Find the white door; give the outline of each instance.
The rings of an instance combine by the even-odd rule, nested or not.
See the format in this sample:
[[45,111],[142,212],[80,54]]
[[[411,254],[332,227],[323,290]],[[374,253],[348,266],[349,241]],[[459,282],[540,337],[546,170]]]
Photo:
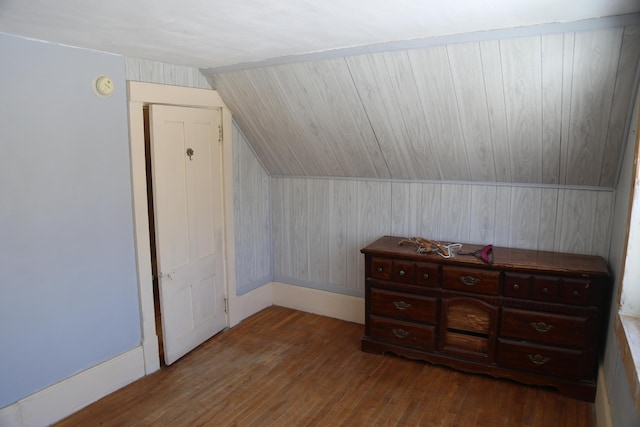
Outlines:
[[153,194],[156,236],[156,243],[165,363],[170,364],[221,330],[226,326],[224,291],[223,236],[222,145],[219,138],[220,110],[153,105],[150,108],[150,126]]

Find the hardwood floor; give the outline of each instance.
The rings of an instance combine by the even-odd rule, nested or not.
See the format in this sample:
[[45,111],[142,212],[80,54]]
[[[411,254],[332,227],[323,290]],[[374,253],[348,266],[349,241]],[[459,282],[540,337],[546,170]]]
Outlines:
[[450,369],[388,355],[383,356],[364,353],[358,349],[364,326],[280,307],[270,307],[244,321],[240,325],[220,333],[174,364],[111,394],[62,421],[56,426],[304,426],[533,426],[594,427],[593,404],[564,397],[552,390],[521,385],[510,381],[458,372]]

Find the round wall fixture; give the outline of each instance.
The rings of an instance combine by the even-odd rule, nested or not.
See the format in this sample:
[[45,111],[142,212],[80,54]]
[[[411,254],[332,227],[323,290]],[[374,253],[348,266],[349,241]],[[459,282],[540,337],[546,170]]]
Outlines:
[[111,79],[106,76],[102,75],[95,78],[93,87],[96,94],[101,97],[106,97],[112,94],[114,89],[114,85]]

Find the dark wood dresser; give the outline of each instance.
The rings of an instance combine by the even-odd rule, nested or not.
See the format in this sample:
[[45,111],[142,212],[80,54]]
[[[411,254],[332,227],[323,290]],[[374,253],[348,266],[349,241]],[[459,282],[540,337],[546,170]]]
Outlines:
[[[562,394],[583,400],[593,401],[595,397],[599,347],[603,344],[610,292],[610,279],[606,263],[601,257],[494,247],[491,266],[474,256],[460,254],[448,260],[436,254],[421,254],[413,244],[399,244],[403,237],[384,236],[361,250],[365,257],[365,298],[366,308],[365,333],[360,344],[363,351],[373,353],[391,352],[401,356],[445,365],[460,370],[506,378],[529,384],[556,387]],[[468,252],[479,250],[481,246],[464,244],[461,251]]]

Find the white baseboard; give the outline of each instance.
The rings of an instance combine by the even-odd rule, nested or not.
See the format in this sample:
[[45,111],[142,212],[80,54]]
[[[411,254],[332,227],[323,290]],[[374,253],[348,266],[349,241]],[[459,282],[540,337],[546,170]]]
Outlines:
[[596,422],[596,427],[613,427],[611,412],[611,407],[609,402],[603,366],[600,364],[598,369],[597,388],[595,402],[594,402]]
[[[76,412],[86,406],[144,376],[154,369],[156,363],[145,362],[143,347],[138,347],[35,393],[7,407],[0,409],[0,427],[40,427],[52,424]],[[275,282],[271,282],[241,296],[233,296],[229,298],[230,312],[229,325],[234,326],[244,319],[272,305],[277,305],[357,323],[364,324],[364,299],[355,297]],[[154,345],[153,340],[149,340],[146,347]]]
[[11,405],[0,410],[0,426],[7,427],[40,427],[52,424],[68,416],[114,391],[140,378],[145,375],[145,366],[142,347],[136,348],[35,393]]
[[248,317],[260,311],[269,306],[273,305],[272,283],[268,283],[241,296],[233,295],[229,297],[229,326],[232,327]]
[[364,324],[365,314],[365,307],[364,298],[361,298],[303,287],[290,285],[278,282],[272,282],[273,298],[273,305],[286,307],[357,323]]

